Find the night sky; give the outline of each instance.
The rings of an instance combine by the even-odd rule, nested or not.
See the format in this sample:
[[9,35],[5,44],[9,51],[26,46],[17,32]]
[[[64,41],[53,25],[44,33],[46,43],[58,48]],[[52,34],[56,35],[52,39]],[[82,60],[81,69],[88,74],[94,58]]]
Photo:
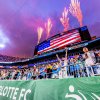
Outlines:
[[[54,36],[53,35],[63,31],[63,27],[59,20],[60,17],[65,6],[66,7],[68,8],[70,3],[70,0],[0,0],[0,54],[19,57],[32,57],[33,55],[34,48],[37,43],[37,27],[40,26],[44,27],[44,24],[47,20],[49,17],[53,22],[53,27],[50,36]],[[88,26],[90,32],[92,36],[96,35],[98,38],[100,35],[100,0],[80,0],[81,4],[81,8],[83,13],[83,24]],[[77,27],[79,27],[79,24],[77,20],[69,12],[70,22],[70,29]],[[42,37],[41,41],[45,40],[46,35],[45,31],[42,36]]]

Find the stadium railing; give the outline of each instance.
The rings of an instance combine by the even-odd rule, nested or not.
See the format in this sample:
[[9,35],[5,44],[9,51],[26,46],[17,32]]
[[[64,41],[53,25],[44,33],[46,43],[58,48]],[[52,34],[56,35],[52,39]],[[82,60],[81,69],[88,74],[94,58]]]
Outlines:
[[[73,71],[70,71],[70,66],[67,66],[67,77],[65,78],[75,78],[84,77],[88,77],[99,76],[100,74],[100,63],[96,64],[94,66],[88,67],[78,68],[80,69],[74,68]],[[43,76],[42,80],[43,79],[48,79],[48,75],[52,74],[51,75],[51,77],[52,79],[52,75],[55,74],[55,72],[52,72],[48,73],[43,74],[45,75],[41,74],[34,75],[32,76],[36,77],[36,79],[39,79],[39,76]],[[56,73],[58,76],[56,77],[54,78],[59,78],[59,73],[59,72]]]

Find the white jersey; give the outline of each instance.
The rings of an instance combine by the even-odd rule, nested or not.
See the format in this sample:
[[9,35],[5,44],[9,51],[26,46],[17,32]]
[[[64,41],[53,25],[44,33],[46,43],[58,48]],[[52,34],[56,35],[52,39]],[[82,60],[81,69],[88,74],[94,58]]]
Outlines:
[[61,70],[59,72],[59,76],[60,80],[62,78],[67,78],[67,67],[66,69],[67,65],[67,60],[65,58],[65,60],[61,62]]
[[64,66],[66,67],[68,63],[67,60],[64,60]]
[[67,60],[65,60],[61,62],[61,67],[67,67]]
[[88,58],[85,59],[85,66],[91,66],[95,64],[94,58],[95,56],[93,52],[88,52],[86,53]]

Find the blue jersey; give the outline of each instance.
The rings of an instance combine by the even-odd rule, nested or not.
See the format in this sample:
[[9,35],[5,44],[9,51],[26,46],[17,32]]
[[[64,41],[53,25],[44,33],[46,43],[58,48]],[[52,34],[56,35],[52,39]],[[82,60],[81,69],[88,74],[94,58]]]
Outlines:
[[30,79],[32,77],[32,73],[30,72],[28,73],[27,74],[27,79]]
[[81,65],[77,64],[75,66],[75,71],[76,71],[80,70],[80,66]]
[[45,68],[40,68],[39,71],[42,76],[43,76],[47,73],[44,72]]
[[22,73],[18,72],[17,77],[18,80],[19,76],[21,76],[21,74]]
[[52,73],[57,74],[55,73],[59,73],[57,71],[57,67],[55,66],[53,66]]
[[70,72],[74,72],[75,71],[74,67],[74,63],[72,62],[70,62]]

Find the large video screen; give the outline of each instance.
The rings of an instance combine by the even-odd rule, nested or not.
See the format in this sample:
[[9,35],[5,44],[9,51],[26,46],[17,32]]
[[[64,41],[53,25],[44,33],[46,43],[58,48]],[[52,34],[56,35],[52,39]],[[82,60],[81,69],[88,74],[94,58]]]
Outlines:
[[70,33],[71,32],[67,33],[62,34],[64,33],[61,34],[57,37],[50,40],[46,41],[41,44],[37,46],[37,53],[40,54],[44,52],[46,52],[57,49],[57,48],[61,48],[74,43],[82,41],[81,40],[81,38],[79,32],[76,30]]
[[54,36],[43,42],[36,46],[35,50],[35,54],[42,54],[42,53],[51,51],[56,50],[62,48],[63,48],[72,44],[73,44],[86,40],[90,40],[86,38],[90,37],[90,36],[87,37],[86,35],[88,34],[89,35],[89,33],[87,27],[81,27],[83,28],[79,28],[75,29],[65,32],[58,34]]

